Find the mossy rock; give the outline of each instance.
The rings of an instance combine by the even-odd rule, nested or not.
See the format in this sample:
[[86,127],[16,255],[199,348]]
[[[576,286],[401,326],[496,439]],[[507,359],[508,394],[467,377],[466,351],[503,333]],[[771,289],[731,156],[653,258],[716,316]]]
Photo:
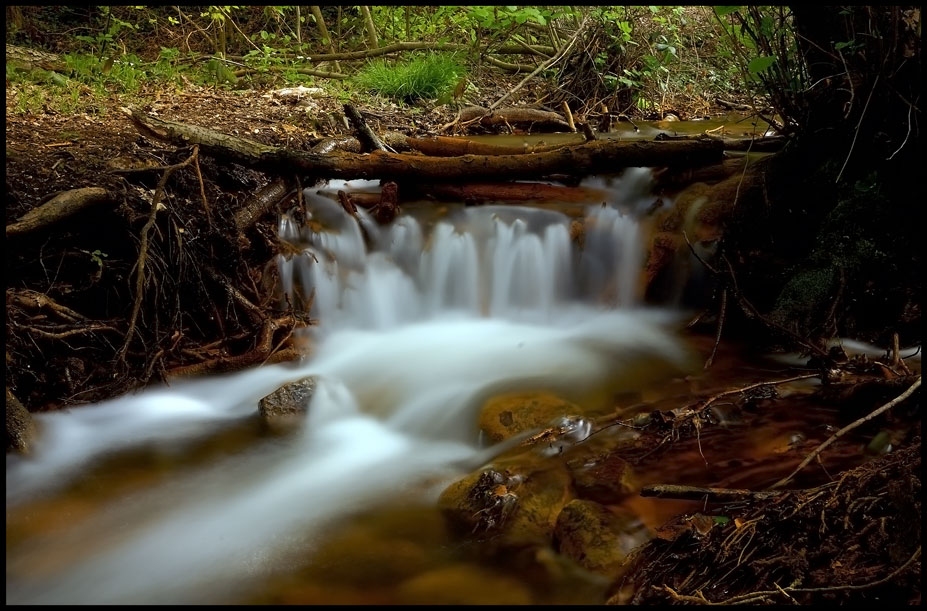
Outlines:
[[480,413],[479,426],[491,442],[499,442],[524,432],[548,426],[557,418],[568,415],[576,415],[581,411],[576,405],[549,392],[525,392],[521,393],[509,393],[491,398],[484,405]]
[[560,553],[588,569],[604,575],[613,575],[617,573],[631,551],[648,539],[649,535],[634,515],[614,512],[607,507],[591,501],[583,500],[573,500],[564,507],[556,520],[555,539]]
[[574,496],[568,473],[563,465],[550,465],[543,469],[523,474],[517,473],[513,469],[499,470],[491,468],[475,472],[450,485],[439,497],[438,506],[451,526],[463,534],[500,538],[506,542],[550,542],[557,517],[561,510]]
[[527,605],[533,602],[531,594],[525,585],[515,579],[486,570],[472,565],[458,564],[435,569],[402,582],[397,588],[397,597],[402,604],[452,605]]

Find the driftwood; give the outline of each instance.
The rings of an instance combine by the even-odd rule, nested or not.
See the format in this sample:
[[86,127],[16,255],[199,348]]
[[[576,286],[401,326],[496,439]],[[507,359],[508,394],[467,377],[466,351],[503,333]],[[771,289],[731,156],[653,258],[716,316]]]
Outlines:
[[288,150],[229,135],[210,129],[158,119],[137,111],[127,111],[141,132],[180,145],[198,144],[204,153],[274,173],[301,173],[314,178],[359,178],[393,180],[410,179],[440,181],[469,180],[507,180],[539,178],[555,175],[582,175],[605,172],[613,173],[627,167],[642,166],[693,166],[719,162],[723,153],[723,143],[710,141],[626,142],[605,140],[565,147],[552,151],[527,155],[469,155],[439,158],[418,155],[377,152],[370,154],[335,153],[325,154]]
[[10,237],[29,233],[49,226],[71,217],[87,209],[101,205],[112,205],[116,203],[117,199],[105,189],[97,187],[86,187],[60,193],[47,202],[31,210],[15,222],[6,226],[6,236]]
[[539,183],[435,183],[431,184],[415,184],[409,185],[415,193],[437,199],[471,202],[502,201],[552,201],[568,203],[600,203],[607,200],[608,195],[601,190],[583,187],[572,187]]

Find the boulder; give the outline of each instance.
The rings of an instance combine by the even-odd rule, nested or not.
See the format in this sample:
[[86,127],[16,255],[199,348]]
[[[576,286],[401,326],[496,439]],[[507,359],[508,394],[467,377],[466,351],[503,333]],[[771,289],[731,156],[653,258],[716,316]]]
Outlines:
[[618,504],[628,496],[635,493],[638,487],[634,479],[632,469],[629,463],[614,453],[606,453],[584,461],[578,465],[570,463],[570,468],[574,486],[578,497],[606,504]]
[[502,441],[523,432],[549,426],[560,417],[582,413],[578,406],[549,392],[524,392],[520,393],[508,393],[491,398],[484,405],[480,413],[479,426],[493,444]]
[[310,376],[286,384],[260,400],[259,405],[259,413],[266,421],[275,423],[301,419],[307,411],[309,403],[315,391],[317,384],[316,379]]
[[541,469],[516,473],[513,466],[507,469],[490,468],[473,473],[450,485],[440,496],[437,504],[450,525],[463,533],[491,538],[501,537],[507,542],[549,542],[557,516],[564,505],[574,497],[567,470],[561,464],[550,464]]
[[588,569],[604,575],[615,575],[631,551],[648,540],[651,535],[635,516],[622,512],[614,512],[607,507],[591,501],[583,500],[574,500],[564,506],[557,519],[554,533],[557,546],[560,553]]
[[6,393],[6,446],[7,452],[12,451],[27,453],[36,436],[36,428],[30,413],[12,393],[8,387]]

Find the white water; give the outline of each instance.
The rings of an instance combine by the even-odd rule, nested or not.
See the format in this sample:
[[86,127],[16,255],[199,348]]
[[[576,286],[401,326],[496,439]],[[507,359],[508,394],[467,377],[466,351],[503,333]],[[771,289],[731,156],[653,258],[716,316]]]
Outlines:
[[259,399],[286,382],[314,374],[320,380],[304,427],[292,436],[265,440],[238,454],[172,476],[165,484],[115,500],[79,527],[7,548],[7,603],[199,603],[232,601],[255,580],[288,561],[288,551],[305,551],[333,519],[383,498],[437,493],[442,484],[424,489],[423,480],[446,482],[474,467],[487,451],[477,443],[476,418],[480,403],[493,393],[525,388],[570,391],[603,385],[631,389],[647,383],[635,363],[653,363],[657,377],[684,363],[685,353],[664,329],[673,314],[634,307],[642,244],[632,211],[640,209],[650,173],[639,169],[614,185],[615,201],[589,207],[584,251],[570,242],[568,218],[553,211],[507,207],[466,208],[429,228],[406,215],[384,229],[363,217],[363,230],[330,196],[306,191],[313,220],[325,229],[317,233],[296,227],[289,217],[281,220],[281,235],[306,246],[304,255],[277,261],[284,290],[313,298],[312,314],[322,321],[314,331],[314,357],[299,365],[265,367],[228,376],[179,383],[68,412],[38,415],[42,434],[32,457],[7,457],[7,508],[44,497],[83,476],[95,460],[123,449],[156,446],[165,452],[254,416]]

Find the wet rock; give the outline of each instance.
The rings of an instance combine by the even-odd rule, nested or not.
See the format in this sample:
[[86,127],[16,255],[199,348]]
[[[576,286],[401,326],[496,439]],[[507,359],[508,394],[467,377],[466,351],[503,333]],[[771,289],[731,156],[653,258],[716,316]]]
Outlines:
[[649,534],[636,517],[630,514],[613,512],[608,508],[592,501],[580,500],[573,500],[564,507],[557,519],[554,533],[559,552],[587,569],[606,575],[613,575],[618,571],[630,552],[636,547],[649,539]]
[[522,474],[511,468],[504,470],[491,468],[473,473],[450,485],[439,497],[438,506],[452,527],[466,534],[476,534],[487,537],[501,537],[509,542],[526,542],[549,541],[558,515],[563,506],[574,497],[567,470],[561,464],[547,465],[544,469]]
[[317,383],[315,377],[307,377],[287,384],[261,399],[259,403],[259,412],[262,417],[269,422],[279,423],[294,420],[299,420],[306,413],[310,401],[315,391]]
[[545,427],[559,417],[579,413],[579,409],[576,405],[548,392],[528,392],[526,393],[510,393],[491,398],[485,403],[480,415],[479,426],[491,442],[499,442],[523,432]]
[[397,598],[404,604],[451,605],[475,605],[480,604],[503,605],[524,605],[533,603],[532,598],[526,586],[512,578],[469,565],[459,564],[436,569],[404,581],[397,588]]
[[36,436],[35,425],[30,413],[12,393],[8,387],[6,393],[6,446],[7,452],[12,451],[27,453]]
[[579,464],[569,463],[574,486],[578,497],[606,504],[617,504],[637,490],[637,485],[634,479],[632,468],[626,461],[615,454],[603,454],[583,461]]

